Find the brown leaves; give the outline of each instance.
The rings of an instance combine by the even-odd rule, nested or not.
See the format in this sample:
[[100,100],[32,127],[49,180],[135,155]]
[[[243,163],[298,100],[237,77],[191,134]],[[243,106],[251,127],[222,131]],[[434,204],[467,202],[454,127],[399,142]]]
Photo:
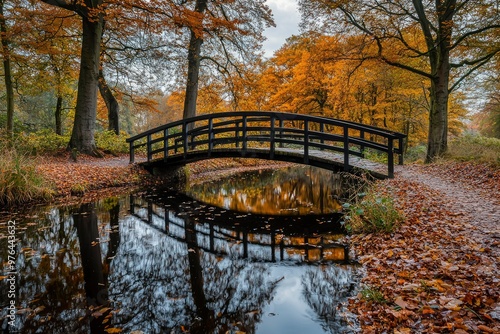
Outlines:
[[[379,287],[389,303],[384,304],[368,303],[362,300],[351,301],[350,309],[358,315],[364,332],[387,332],[391,328],[396,333],[422,333],[500,333],[500,288],[499,249],[488,230],[468,226],[469,206],[478,203],[469,203],[466,198],[454,198],[453,191],[448,191],[445,196],[440,188],[449,180],[445,177],[440,179],[440,187],[433,187],[434,179],[424,185],[421,181],[427,176],[418,174],[420,170],[414,170],[411,180],[397,179],[378,184],[380,193],[391,193],[407,218],[407,222],[391,235],[352,236],[351,240],[360,261],[367,270],[363,284]],[[422,169],[432,168],[436,176],[440,167],[445,175],[452,174],[445,165],[433,165]],[[464,174],[457,180],[468,180],[467,167],[459,166],[457,170]],[[496,189],[499,180],[485,181],[490,189]],[[458,184],[461,191],[466,192],[468,184]],[[462,207],[458,212],[455,207]],[[489,174],[498,172],[490,170]],[[474,172],[471,177],[477,177]]]
[[36,167],[43,175],[53,183],[57,189],[57,195],[67,197],[72,196],[76,196],[80,197],[89,192],[114,187],[120,187],[134,185],[138,184],[141,177],[145,172],[135,169],[128,164],[128,156],[115,157],[95,158],[88,156],[80,156],[77,163],[71,162],[67,152],[61,157],[44,157],[44,162]]

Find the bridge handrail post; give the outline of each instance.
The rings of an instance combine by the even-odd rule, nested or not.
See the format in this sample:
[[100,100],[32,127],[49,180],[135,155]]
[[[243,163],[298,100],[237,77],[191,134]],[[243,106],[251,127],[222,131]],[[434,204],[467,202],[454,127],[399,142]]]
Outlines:
[[[196,135],[191,131],[191,133],[189,137],[190,144],[191,150],[195,150],[196,147],[195,143],[195,139]],[[193,130],[195,127],[195,122],[192,122],[192,126],[188,126],[187,128]],[[186,139],[187,141],[187,136]],[[189,132],[188,130],[187,132]]]
[[310,120],[306,119],[304,121],[304,163],[306,163],[306,165],[309,161],[309,121]]
[[280,133],[279,138],[280,136],[280,142],[279,147],[282,148],[284,147],[284,144],[282,140],[283,139],[283,135],[284,121],[281,117],[280,119],[279,124],[280,129]]
[[168,157],[168,139],[169,133],[168,128],[165,128],[164,131],[164,152],[163,150],[164,156],[164,161],[166,161]]
[[135,159],[135,154],[134,141],[130,141],[129,144],[129,152],[130,158],[129,163],[134,163]]
[[[323,135],[325,133],[325,124],[326,123],[322,122],[320,124],[320,131]],[[324,140],[323,136],[322,136],[319,143],[324,144]],[[323,148],[319,149],[323,151],[325,149]]]
[[182,124],[182,132],[183,148],[183,152],[184,160],[187,156],[188,148],[187,127],[188,129],[188,127],[186,122],[184,121]]
[[[363,145],[361,145],[360,148],[361,157],[364,158],[365,156],[364,152],[365,150],[365,146]],[[364,130],[360,130],[360,137],[363,141],[365,138],[365,132]]]
[[235,145],[237,149],[239,146],[239,131],[240,133],[239,127],[240,121],[236,120],[238,121],[235,121]]
[[394,176],[394,151],[393,138],[388,138],[388,176],[389,178],[393,178]]
[[213,149],[214,143],[214,139],[213,122],[213,118],[210,118],[209,121],[209,135],[208,133],[209,139],[209,153],[208,151],[209,156],[210,156]]
[[273,115],[271,116],[270,133],[270,159],[274,159],[275,149],[275,122],[276,118],[275,115]]
[[243,145],[242,149],[243,155],[246,155],[247,147],[247,117],[245,114],[243,117],[243,127],[242,131],[243,139]]
[[150,134],[148,134],[147,137],[147,161],[150,161],[152,158],[152,142],[151,144],[152,139],[152,135]]
[[349,127],[346,125],[344,125],[343,128],[344,149],[344,171],[348,171],[350,170],[349,163],[349,138],[348,133]]

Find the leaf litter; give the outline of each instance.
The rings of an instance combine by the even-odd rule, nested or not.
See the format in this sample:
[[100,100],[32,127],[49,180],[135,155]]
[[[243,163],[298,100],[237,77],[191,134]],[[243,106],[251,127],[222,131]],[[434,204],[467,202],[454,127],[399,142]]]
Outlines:
[[378,182],[376,186],[379,192],[391,195],[406,216],[406,222],[392,234],[355,235],[350,237],[350,243],[367,272],[361,283],[382,293],[386,302],[378,303],[358,297],[349,301],[349,309],[357,315],[364,333],[500,333],[500,277],[499,272],[500,172],[493,167],[468,163],[447,163],[428,165],[415,165],[399,167],[395,179]]

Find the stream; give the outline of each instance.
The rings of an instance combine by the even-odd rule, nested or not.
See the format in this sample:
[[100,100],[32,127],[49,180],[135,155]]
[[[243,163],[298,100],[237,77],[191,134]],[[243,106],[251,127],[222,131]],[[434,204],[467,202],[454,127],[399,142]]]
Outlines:
[[343,243],[341,204],[351,191],[342,175],[310,167],[290,167],[282,169],[240,173],[205,182],[190,183],[181,191],[170,189],[155,189],[73,206],[48,207],[34,210],[26,219],[8,222],[15,228],[2,227],[0,257],[4,266],[0,282],[1,309],[0,324],[4,333],[306,333],[353,333],[357,327],[356,319],[345,309],[347,298],[356,295],[360,275],[349,257],[348,245]]

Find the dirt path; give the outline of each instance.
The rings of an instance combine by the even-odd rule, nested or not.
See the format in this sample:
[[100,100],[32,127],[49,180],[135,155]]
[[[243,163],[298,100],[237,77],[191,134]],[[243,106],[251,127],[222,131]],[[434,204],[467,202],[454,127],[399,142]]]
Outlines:
[[[419,183],[421,185],[439,192],[442,196],[442,203],[448,211],[452,212],[462,217],[462,222],[465,228],[470,231],[471,236],[478,242],[483,240],[484,238],[500,240],[500,192],[497,188],[499,182],[498,178],[492,181],[497,183],[487,187],[481,187],[473,182],[465,174],[458,171],[459,175],[451,176],[453,170],[457,168],[458,164],[449,164],[451,165],[434,166],[430,167],[421,165],[397,166],[395,178],[400,178]],[[488,178],[500,177],[500,175],[485,176]]]

